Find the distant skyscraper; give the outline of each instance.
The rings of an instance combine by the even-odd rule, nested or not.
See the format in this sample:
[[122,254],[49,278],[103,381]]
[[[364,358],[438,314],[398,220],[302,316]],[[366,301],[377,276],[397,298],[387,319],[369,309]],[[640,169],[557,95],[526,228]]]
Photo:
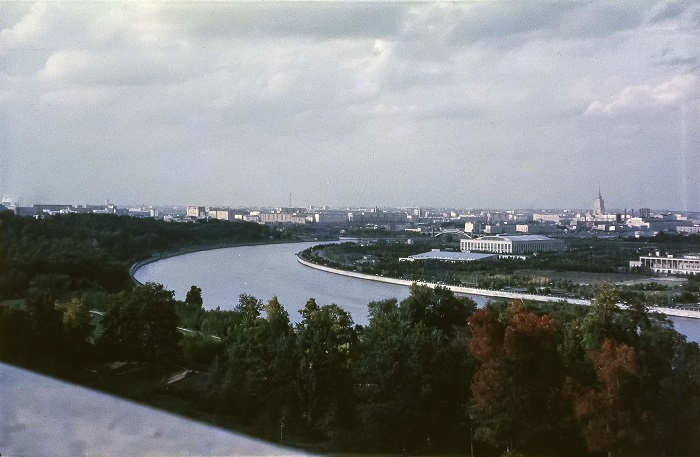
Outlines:
[[594,202],[593,213],[595,215],[601,215],[605,213],[605,210],[604,201],[600,192],[600,187],[598,196],[595,200]]

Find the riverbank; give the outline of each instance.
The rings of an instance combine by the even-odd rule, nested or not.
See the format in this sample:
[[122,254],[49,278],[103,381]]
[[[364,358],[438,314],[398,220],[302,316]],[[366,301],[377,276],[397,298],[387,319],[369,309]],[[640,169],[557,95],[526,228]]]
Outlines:
[[[438,283],[421,281],[414,281],[388,277],[372,275],[338,269],[316,264],[306,260],[297,255],[297,261],[303,265],[312,268],[334,274],[366,280],[387,283],[409,287],[414,284],[423,285],[433,288],[439,286],[444,287],[458,294],[474,295],[497,298],[529,300],[543,302],[562,302],[566,303],[586,306],[590,306],[591,302],[590,300],[565,297],[541,295],[484,289],[450,285]],[[670,316],[696,319],[700,319],[700,311],[695,311],[661,307],[653,307],[654,311]]]
[[212,245],[190,247],[156,253],[137,261],[130,266],[129,272],[132,282],[136,285],[144,285],[134,277],[139,269],[149,264],[169,258],[187,254],[205,251],[238,247],[279,244],[291,244],[308,242],[308,240],[281,240],[277,241],[256,242],[236,243],[227,243]]

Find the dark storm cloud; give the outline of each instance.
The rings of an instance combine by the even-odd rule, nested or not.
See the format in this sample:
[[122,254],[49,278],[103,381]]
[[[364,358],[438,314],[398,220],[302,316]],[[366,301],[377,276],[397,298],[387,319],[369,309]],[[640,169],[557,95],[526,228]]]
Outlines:
[[457,45],[467,45],[479,42],[495,45],[515,46],[530,38],[581,38],[600,37],[639,26],[643,19],[637,4],[594,2],[543,2],[525,1],[523,2],[484,2],[468,9],[463,21],[452,30],[450,41]]
[[652,22],[661,22],[665,20],[674,19],[683,14],[689,6],[694,3],[690,0],[672,0],[659,3],[649,20]]
[[523,34],[544,29],[550,29],[558,24],[566,13],[578,8],[578,4],[574,2],[526,2],[508,2],[476,4],[466,12],[464,20],[454,28],[451,38],[452,43],[463,45],[482,41],[495,40],[497,41],[506,40],[515,35]]
[[678,57],[664,60],[661,63],[668,66],[675,67],[679,67],[684,68],[690,70],[696,70],[700,67],[699,62],[697,57],[691,57],[683,58]]

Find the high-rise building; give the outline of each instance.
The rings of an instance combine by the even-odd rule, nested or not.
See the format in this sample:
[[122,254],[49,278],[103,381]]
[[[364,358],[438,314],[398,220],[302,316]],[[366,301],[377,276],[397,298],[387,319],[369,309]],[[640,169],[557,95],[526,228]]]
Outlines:
[[593,213],[595,215],[601,215],[605,214],[605,210],[604,201],[603,199],[599,187],[599,193],[597,198],[596,198],[594,202]]

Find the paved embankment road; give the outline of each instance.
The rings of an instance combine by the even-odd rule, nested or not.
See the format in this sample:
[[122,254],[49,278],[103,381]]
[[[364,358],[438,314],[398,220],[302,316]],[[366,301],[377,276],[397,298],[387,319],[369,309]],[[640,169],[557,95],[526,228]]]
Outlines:
[[[499,298],[528,300],[544,302],[562,302],[579,305],[590,306],[591,300],[564,297],[541,295],[484,289],[450,285],[438,283],[421,281],[414,281],[396,278],[372,275],[337,269],[313,263],[304,259],[297,255],[298,262],[308,267],[331,273],[360,279],[387,283],[406,286],[410,286],[414,284],[425,285],[431,287],[441,286],[460,294],[476,295]],[[695,311],[661,307],[654,307],[653,310],[664,314],[670,316],[700,319],[700,311]]]

